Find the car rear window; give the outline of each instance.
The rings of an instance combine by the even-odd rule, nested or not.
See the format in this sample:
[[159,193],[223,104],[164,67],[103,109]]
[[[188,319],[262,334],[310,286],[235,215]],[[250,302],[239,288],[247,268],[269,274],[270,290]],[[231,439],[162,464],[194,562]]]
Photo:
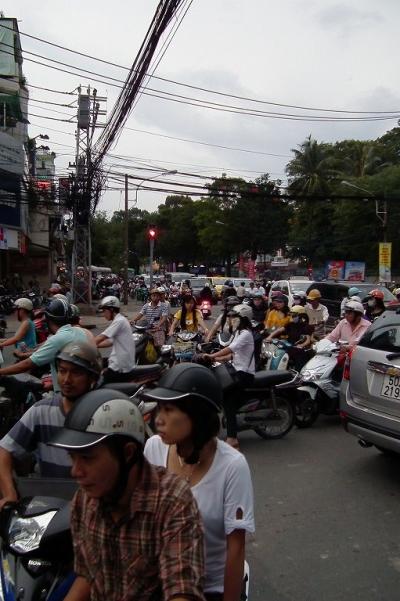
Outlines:
[[383,324],[382,327],[377,327],[367,331],[359,342],[359,346],[387,352],[400,352],[400,322],[398,325],[391,323],[393,324]]

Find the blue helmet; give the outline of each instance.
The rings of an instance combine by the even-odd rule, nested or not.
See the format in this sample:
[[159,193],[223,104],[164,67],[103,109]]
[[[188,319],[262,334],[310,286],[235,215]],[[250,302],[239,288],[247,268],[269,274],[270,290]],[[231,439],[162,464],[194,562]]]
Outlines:
[[357,296],[361,295],[361,292],[357,287],[353,286],[348,289],[348,297]]

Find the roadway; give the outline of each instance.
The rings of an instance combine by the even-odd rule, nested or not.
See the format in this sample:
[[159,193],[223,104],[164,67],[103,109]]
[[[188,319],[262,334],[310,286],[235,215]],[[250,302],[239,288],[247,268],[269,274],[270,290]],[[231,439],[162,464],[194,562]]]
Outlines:
[[[255,493],[256,534],[249,537],[246,554],[250,565],[250,600],[275,601],[395,601],[399,600],[400,570],[400,528],[399,511],[400,495],[399,460],[386,457],[374,449],[362,449],[353,437],[344,431],[336,418],[320,418],[310,430],[293,429],[283,440],[265,441],[252,432],[240,433],[241,448],[250,465]],[[96,333],[106,325],[104,318],[84,318],[96,323]],[[138,306],[129,304],[129,318],[136,312]],[[220,313],[221,304],[213,309],[214,318]],[[12,334],[13,322],[9,320],[8,336]]]

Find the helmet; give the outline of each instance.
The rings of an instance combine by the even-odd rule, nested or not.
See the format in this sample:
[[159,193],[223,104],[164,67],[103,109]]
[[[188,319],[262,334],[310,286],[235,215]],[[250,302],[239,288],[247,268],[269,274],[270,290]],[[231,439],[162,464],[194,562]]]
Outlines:
[[171,368],[160,380],[157,388],[145,390],[141,393],[142,397],[158,401],[173,401],[191,398],[208,403],[214,409],[220,411],[222,400],[222,391],[221,387],[213,373],[207,368],[199,364],[191,363],[180,363]]
[[362,293],[361,292],[358,287],[353,286],[348,289],[348,297],[357,296],[358,296]]
[[321,298],[321,294],[319,290],[317,289],[313,289],[309,291],[306,298],[308,299],[306,300],[318,300]]
[[224,303],[226,307],[231,306],[229,307],[233,307],[240,304],[240,299],[236,296],[229,296],[225,299]]
[[255,298],[260,298],[262,299],[264,295],[263,294],[261,291],[256,291],[258,292],[253,293],[252,297]]
[[164,287],[160,286],[155,290],[161,294],[165,294],[165,290]]
[[52,294],[59,293],[62,288],[60,284],[56,283],[55,283],[50,287],[48,292]]
[[351,296],[350,300],[354,301],[361,302],[361,300],[360,296],[356,295],[352,296]]
[[59,325],[63,325],[68,324],[72,316],[71,308],[67,301],[60,299],[52,299],[46,308],[45,313],[46,319],[51,321]]
[[306,293],[304,291],[300,290],[297,291],[292,294],[294,295],[292,295],[294,299],[301,299],[306,298]]
[[305,314],[307,313],[305,307],[304,307],[301,305],[295,305],[291,307],[290,312],[292,313],[301,314]]
[[71,304],[70,307],[72,315],[72,317],[79,317],[80,315],[80,310],[78,306],[74,304]]
[[274,301],[281,301],[287,304],[288,304],[288,297],[281,292],[280,293],[276,295],[271,299]]
[[382,290],[376,289],[372,289],[368,294],[369,297],[375,298],[383,300],[384,298],[384,294]]
[[400,295],[400,288],[397,288],[393,290],[393,294],[396,296]]
[[54,294],[52,298],[55,299],[60,299],[65,301],[68,302],[68,300],[66,296],[60,293],[56,293],[58,294]]
[[27,311],[32,311],[33,309],[33,305],[32,301],[26,298],[18,298],[14,303],[14,308],[20,309],[19,308],[23,309]]
[[62,348],[57,355],[56,359],[66,361],[82,368],[96,375],[100,374],[102,370],[102,358],[97,348],[93,342],[93,344],[85,341],[80,341],[78,342],[71,342]]
[[118,298],[114,296],[105,296],[101,301],[98,308],[101,310],[106,309],[104,308],[119,309],[120,307],[120,302]]
[[150,294],[156,294],[160,295],[160,289],[156,287],[155,287],[150,290]]
[[233,287],[234,285],[232,280],[227,280],[224,285],[228,287]]
[[275,290],[270,292],[270,298],[271,300],[276,298],[282,296],[283,293],[279,290]]
[[123,393],[109,389],[100,389],[86,393],[80,398],[66,417],[64,426],[49,443],[53,446],[74,450],[88,448],[114,436],[128,436],[141,445],[144,445],[144,422],[140,411],[133,401]]
[[242,318],[247,317],[250,321],[253,317],[253,313],[252,308],[248,305],[244,304],[241,304],[234,306],[230,312],[229,311],[229,315],[238,316]]
[[345,308],[345,311],[352,311],[356,313],[364,314],[364,308],[361,302],[350,300],[346,303],[344,310]]

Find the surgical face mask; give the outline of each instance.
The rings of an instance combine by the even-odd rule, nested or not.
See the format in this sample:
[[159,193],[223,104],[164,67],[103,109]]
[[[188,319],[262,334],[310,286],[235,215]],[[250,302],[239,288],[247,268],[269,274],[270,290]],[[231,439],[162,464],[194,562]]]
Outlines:
[[233,317],[229,319],[233,330],[235,330],[239,327],[240,323],[240,318],[238,317]]
[[300,305],[300,299],[294,299],[292,304],[294,305],[292,306]]
[[370,299],[369,301],[368,299],[367,305],[370,307],[374,307],[375,305],[375,299]]

